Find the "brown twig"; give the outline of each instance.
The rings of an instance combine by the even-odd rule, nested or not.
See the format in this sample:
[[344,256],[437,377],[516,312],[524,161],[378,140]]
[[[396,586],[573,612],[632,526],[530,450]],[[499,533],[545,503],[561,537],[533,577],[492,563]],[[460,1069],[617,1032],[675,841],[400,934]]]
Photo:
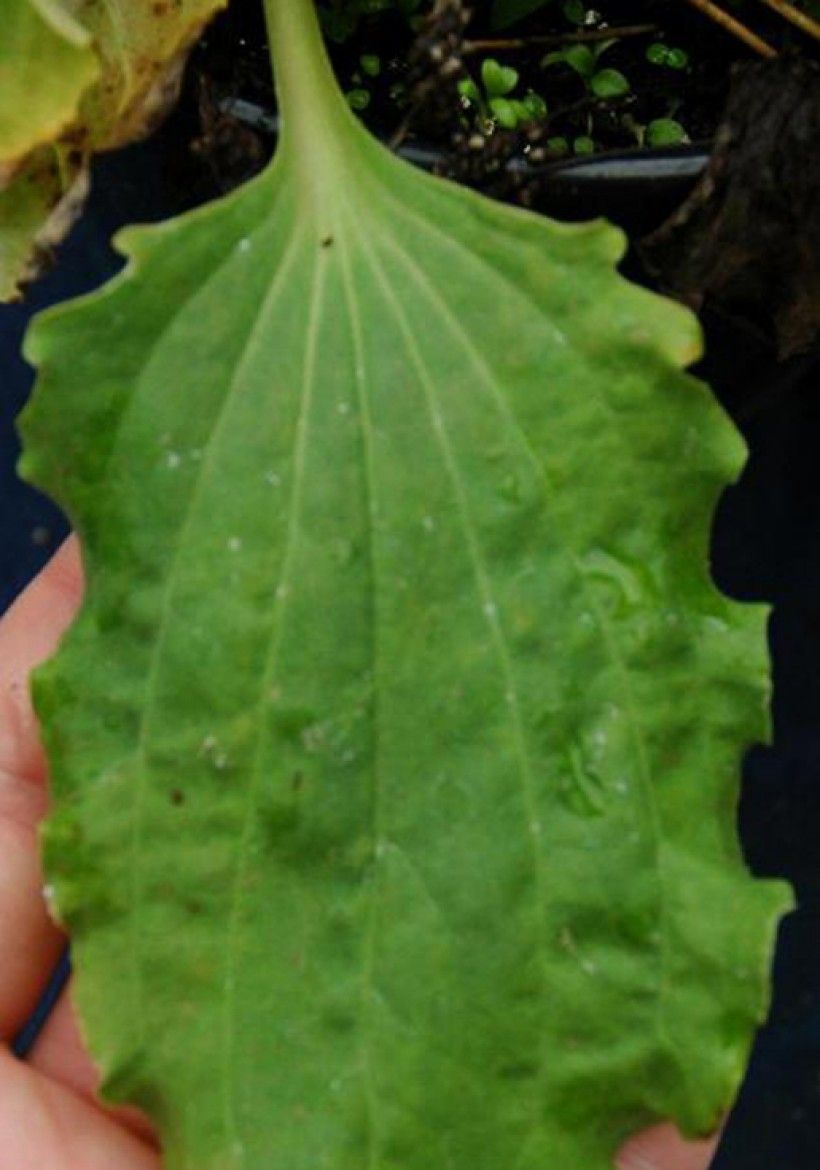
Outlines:
[[569,32],[562,34],[544,35],[519,38],[506,38],[471,40],[465,41],[462,50],[464,54],[472,54],[484,52],[522,50],[532,46],[549,47],[567,44],[598,42],[606,40],[649,35],[658,31],[658,26],[654,24],[635,25]]
[[687,2],[719,25],[726,31],[740,40],[759,55],[766,58],[773,58],[778,55],[776,50],[769,44],[731,15],[710,0],[687,0]]
[[820,24],[815,20],[805,13],[799,10],[786,0],[761,0],[764,4],[805,33],[820,42]]

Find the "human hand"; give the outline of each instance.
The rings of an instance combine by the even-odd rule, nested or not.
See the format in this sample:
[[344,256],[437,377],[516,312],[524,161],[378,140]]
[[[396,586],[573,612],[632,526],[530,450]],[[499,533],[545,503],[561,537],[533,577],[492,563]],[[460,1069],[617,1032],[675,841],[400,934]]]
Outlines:
[[[77,543],[72,537],[0,621],[0,956],[0,1170],[159,1170],[160,1162],[148,1123],[133,1110],[103,1108],[96,1099],[98,1077],[83,1044],[66,996],[53,1011],[29,1059],[24,1064],[12,1055],[8,1045],[28,1017],[64,945],[61,933],[49,918],[43,896],[35,831],[46,807],[46,767],[28,694],[27,678],[31,668],[50,655],[77,610],[82,592],[82,573]],[[617,1161],[618,1170],[707,1170],[714,1143],[684,1143],[671,1126],[659,1126],[626,1144]]]
[[16,1060],[8,1046],[33,1009],[65,942],[49,918],[44,900],[35,831],[46,807],[46,768],[28,695],[27,677],[32,667],[50,655],[77,610],[82,591],[82,574],[77,543],[69,540],[0,622],[0,957],[0,1170],[159,1170],[160,1163],[146,1122],[131,1110],[105,1110],[95,1099],[98,1077],[80,1039],[67,996],[60,1000],[27,1062]]

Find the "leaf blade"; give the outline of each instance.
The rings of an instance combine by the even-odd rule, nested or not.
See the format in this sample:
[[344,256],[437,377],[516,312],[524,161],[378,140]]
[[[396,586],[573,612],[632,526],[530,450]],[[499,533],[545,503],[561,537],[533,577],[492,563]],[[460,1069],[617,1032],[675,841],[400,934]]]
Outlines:
[[[720,599],[708,580],[705,543],[712,500],[741,457],[740,443],[700,389],[675,371],[698,344],[691,318],[614,275],[622,240],[611,228],[564,228],[412,173],[373,145],[339,106],[336,153],[304,157],[292,137],[271,170],[230,199],[169,226],[130,234],[131,266],[107,292],[44,319],[29,348],[41,366],[41,388],[24,424],[34,475],[68,505],[85,539],[91,594],[84,616],[39,687],[59,806],[47,835],[50,877],[78,943],[81,1006],[112,1093],[141,1100],[163,1121],[170,1166],[425,1167],[605,1167],[617,1140],[638,1123],[671,1113],[693,1128],[706,1128],[726,1101],[761,1003],[769,922],[781,896],[747,884],[728,828],[738,741],[763,732],[764,650],[760,614]],[[746,913],[693,915],[693,906],[730,900]],[[692,778],[698,777],[704,806],[692,811]],[[703,719],[702,689],[715,696],[712,717]]]

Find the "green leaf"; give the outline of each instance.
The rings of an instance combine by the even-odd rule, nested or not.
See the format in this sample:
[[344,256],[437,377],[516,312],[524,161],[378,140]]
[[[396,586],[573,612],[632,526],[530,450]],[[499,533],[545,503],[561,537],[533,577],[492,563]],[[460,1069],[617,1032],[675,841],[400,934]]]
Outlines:
[[115,5],[97,0],[81,0],[65,6],[58,0],[11,0],[10,19],[4,11],[0,51],[0,300],[13,298],[25,282],[36,275],[44,243],[57,244],[81,208],[77,192],[87,189],[88,165],[93,152],[115,148],[142,137],[156,126],[175,100],[187,51],[207,21],[227,0],[135,0]]
[[43,839],[55,904],[74,936],[79,1010],[109,1097],[143,1104],[161,1124],[169,1170],[376,1170],[608,1170],[616,1143],[640,1124],[671,1115],[692,1131],[708,1130],[731,1098],[754,1024],[761,1018],[772,918],[783,896],[744,874],[732,824],[739,750],[767,729],[764,612],[723,599],[708,580],[707,535],[714,499],[742,462],[741,442],[704,388],[678,372],[700,349],[693,317],[621,279],[622,236],[607,225],[565,226],[500,205],[406,167],[366,135],[330,77],[309,0],[271,0],[269,11],[285,130],[272,168],[226,200],[158,228],[130,230],[119,238],[130,264],[103,292],[41,317],[27,345],[41,377],[23,426],[28,474],[66,506],[82,537],[89,585],[83,614],[35,688],[51,762],[54,808]]
[[577,44],[555,54],[549,54],[547,59],[554,58],[568,65],[582,77],[586,79],[590,77],[594,71],[596,59],[595,53],[587,45]]
[[608,68],[596,72],[590,80],[590,88],[595,95],[601,98],[610,98],[626,95],[630,90],[630,84],[628,80],[619,70]]
[[489,98],[503,97],[510,93],[517,85],[519,78],[518,71],[512,67],[501,65],[496,59],[488,58],[482,61],[481,69],[483,85]]
[[55,138],[74,121],[82,94],[99,72],[99,64],[92,50],[90,33],[56,0],[4,0],[0,44],[0,173],[12,169],[32,149]]
[[470,103],[479,104],[481,101],[481,94],[475,82],[469,76],[459,81],[457,88],[461,97]]
[[582,0],[565,0],[563,7],[563,13],[565,17],[569,22],[582,27],[586,21],[586,16],[587,12],[586,5]]
[[656,42],[649,45],[646,50],[646,58],[650,63],[678,70],[685,69],[689,63],[689,57],[685,50],[670,47],[661,42]]
[[670,48],[667,57],[666,63],[668,67],[678,70],[683,70],[689,65],[689,55],[685,50],[678,48]]
[[382,71],[382,63],[379,55],[371,53],[360,55],[360,64],[364,73],[370,77],[378,77]]
[[491,16],[491,28],[496,29],[503,29],[530,15],[546,5],[551,0],[493,0]]
[[541,120],[546,119],[548,112],[547,104],[542,96],[531,90],[525,96],[521,104],[524,108],[526,117],[533,120]]
[[350,108],[358,112],[362,111],[369,106],[371,99],[371,95],[368,90],[361,88],[354,88],[346,93],[346,98]]
[[665,65],[670,51],[668,46],[661,42],[653,42],[648,45],[645,52],[646,59],[651,63],[660,66]]
[[654,148],[679,145],[689,141],[685,128],[676,120],[668,118],[660,118],[652,121],[647,125],[645,135],[645,145]]
[[489,104],[492,116],[499,126],[505,129],[515,129],[522,115],[526,118],[526,111],[521,103],[504,98],[493,98]]

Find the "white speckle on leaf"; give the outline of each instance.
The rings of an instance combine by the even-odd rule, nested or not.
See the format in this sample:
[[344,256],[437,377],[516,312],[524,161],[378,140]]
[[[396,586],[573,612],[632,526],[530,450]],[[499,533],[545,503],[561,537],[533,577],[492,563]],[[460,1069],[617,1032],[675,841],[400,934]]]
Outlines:
[[275,596],[279,599],[283,599],[287,596],[289,591],[288,586],[284,584],[281,584],[276,587]]
[[559,935],[559,943],[563,948],[572,954],[577,954],[577,946],[576,941],[569,927],[564,926]]
[[228,539],[227,544],[229,551],[236,553],[240,551],[242,547],[242,540],[237,536],[233,536]]
[[312,754],[318,752],[324,745],[326,737],[324,727],[319,723],[306,727],[301,733],[301,739],[305,750]]
[[271,469],[265,473],[265,481],[269,486],[278,487],[281,483],[281,477],[276,472]]
[[497,614],[497,605],[492,601],[487,601],[483,607],[483,611],[486,617],[492,620],[496,618]]
[[224,770],[228,765],[228,759],[227,754],[221,747],[215,736],[211,735],[207,735],[201,742],[199,754],[207,758],[215,769],[220,770]]
[[176,451],[171,450],[166,453],[166,464],[169,469],[174,470],[180,466],[181,460],[180,454]]
[[427,515],[422,518],[422,526],[426,532],[430,533],[435,530],[435,522],[432,516]]
[[237,246],[237,250],[241,253],[247,253],[251,248],[252,246],[250,238],[244,237],[238,242]]
[[337,412],[341,415],[345,415],[349,414],[351,408],[349,403],[344,401],[338,403],[337,408]]

